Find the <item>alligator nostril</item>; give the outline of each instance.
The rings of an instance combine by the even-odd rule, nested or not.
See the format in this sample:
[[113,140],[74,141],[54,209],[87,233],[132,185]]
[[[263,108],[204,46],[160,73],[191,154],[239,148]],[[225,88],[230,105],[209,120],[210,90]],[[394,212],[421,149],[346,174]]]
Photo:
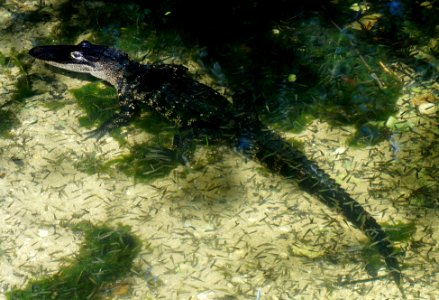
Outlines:
[[40,50],[39,47],[35,47],[31,49],[30,49],[28,53],[32,56],[37,58],[39,51]]

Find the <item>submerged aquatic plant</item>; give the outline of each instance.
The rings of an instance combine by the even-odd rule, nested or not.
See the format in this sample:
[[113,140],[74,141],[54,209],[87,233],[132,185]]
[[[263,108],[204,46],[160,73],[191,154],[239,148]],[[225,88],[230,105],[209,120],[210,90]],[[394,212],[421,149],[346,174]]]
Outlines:
[[30,281],[24,289],[19,289],[13,290],[7,293],[8,300],[21,299],[45,299],[72,300],[95,299],[98,293],[107,285],[124,276],[130,271],[133,260],[137,255],[140,249],[140,242],[136,237],[132,235],[129,228],[124,226],[120,226],[116,228],[112,228],[105,226],[94,226],[88,223],[83,223],[74,226],[74,229],[84,232],[84,243],[75,258],[70,260],[70,264],[62,267],[55,275]]
[[109,166],[113,165],[118,169],[125,173],[128,176],[132,176],[137,181],[141,181],[146,182],[153,179],[165,176],[173,169],[177,167],[180,163],[177,158],[178,156],[178,151],[175,151],[161,147],[156,147],[145,144],[139,144],[131,147],[131,153],[127,155],[123,155],[109,161],[104,165]]
[[[416,232],[416,225],[412,223],[401,223],[393,225],[382,225],[388,235],[390,240],[395,244],[402,243],[406,243],[413,237]],[[361,254],[364,259],[367,263],[366,268],[371,275],[376,276],[379,269],[383,267],[383,263],[379,254],[375,247],[374,247],[369,243],[361,250]]]
[[396,110],[395,104],[400,94],[402,84],[397,77],[390,73],[383,66],[387,59],[386,49],[378,46],[367,44],[358,39],[347,29],[340,30],[335,27],[331,28],[325,28],[316,20],[303,22],[299,31],[298,38],[304,44],[300,53],[301,59],[310,63],[306,66],[313,74],[318,74],[317,79],[312,87],[305,91],[302,97],[313,99],[310,110],[317,116],[334,124],[354,125],[358,131],[354,140],[359,139],[360,144],[367,140],[374,144],[385,138],[377,126],[370,127],[367,123],[387,120]]
[[72,94],[77,101],[79,106],[86,112],[86,116],[80,118],[80,124],[87,127],[95,125],[98,122],[102,122],[112,116],[118,107],[117,96],[116,91],[112,88],[107,86],[101,82],[92,82],[79,88],[70,90]]
[[[0,52],[0,73],[8,78],[8,81],[14,82],[14,89],[5,88],[10,93],[4,93],[6,94],[1,96],[3,97],[0,102],[0,136],[6,137],[9,136],[9,131],[20,123],[16,115],[19,110],[23,105],[24,101],[35,94],[35,92],[32,88],[27,71],[28,64],[24,62],[23,53],[18,53],[15,49],[11,49],[9,54],[5,55]],[[18,69],[18,71],[11,71],[12,68]],[[7,83],[2,81],[2,85]]]
[[1,110],[0,108],[0,136],[7,137],[10,130],[19,123],[19,121],[15,114],[15,113],[10,110]]

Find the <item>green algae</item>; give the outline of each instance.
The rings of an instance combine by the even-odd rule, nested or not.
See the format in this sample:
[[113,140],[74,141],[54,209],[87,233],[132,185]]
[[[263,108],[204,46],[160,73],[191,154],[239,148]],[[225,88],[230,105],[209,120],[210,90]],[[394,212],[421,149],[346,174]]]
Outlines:
[[111,169],[106,165],[104,160],[100,159],[96,156],[96,153],[92,152],[94,153],[88,153],[75,162],[74,163],[75,168],[79,171],[86,173],[90,175],[102,173],[111,174]]
[[356,37],[354,33],[346,30],[340,31],[335,27],[323,27],[317,19],[311,19],[300,24],[296,33],[289,30],[281,31],[281,34],[287,35],[292,43],[296,43],[301,51],[297,52],[298,60],[308,62],[293,73],[297,75],[296,88],[300,101],[291,102],[296,106],[302,106],[305,111],[334,125],[353,125],[358,129],[352,138],[353,144],[375,144],[383,140],[382,130],[375,126],[371,126],[366,124],[386,121],[396,110],[395,104],[401,92],[402,83],[392,74],[382,67],[388,60],[388,50],[383,47],[367,44]]
[[92,175],[95,174],[107,174],[111,176],[115,176],[121,172],[128,177],[133,178],[135,182],[148,182],[155,179],[166,176],[181,163],[177,158],[177,152],[169,149],[149,145],[151,144],[138,144],[130,148],[131,152],[106,161],[98,158],[93,154],[89,154],[74,163],[76,170]]
[[78,160],[73,164],[77,170],[91,175],[96,174],[107,174],[112,176],[121,172],[128,177],[132,178],[137,182],[147,182],[168,175],[170,171],[174,169],[183,162],[179,159],[179,151],[161,147],[155,144],[145,143],[130,146],[130,152],[109,160],[104,160],[97,157],[94,153],[89,153]]
[[10,110],[1,110],[0,108],[0,136],[5,137],[9,137],[9,131],[20,123],[14,112]]
[[[151,11],[142,5],[134,3],[124,3],[108,2],[104,3],[90,2],[86,2],[81,5],[77,5],[77,3],[67,1],[59,7],[59,16],[63,21],[56,28],[56,43],[70,44],[78,42],[77,38],[82,35],[91,41],[102,44],[107,44],[123,50],[133,55],[139,52],[143,52],[154,47],[154,33],[152,28],[150,28],[148,20]],[[79,23],[71,20],[81,19],[83,22]],[[87,35],[84,36],[84,28],[87,28]]]
[[406,242],[415,234],[416,230],[416,225],[413,223],[398,223],[393,225],[383,224],[383,228],[386,232],[388,235],[389,239],[393,242]]
[[[388,237],[391,242],[396,244],[401,243],[405,243],[409,241],[416,232],[416,225],[413,223],[400,223],[392,225],[384,224],[382,226]],[[378,250],[369,243],[362,249],[361,254],[363,258],[366,263],[366,268],[369,274],[375,277],[379,269],[385,267],[385,264]],[[402,254],[397,252],[393,255],[400,255]]]
[[9,61],[8,57],[4,55],[4,54],[0,52],[0,66],[7,66],[7,65]]
[[180,160],[181,154],[178,150],[169,149],[154,143],[141,143],[130,147],[130,152],[127,154],[122,154],[115,158],[106,161],[97,157],[95,153],[89,153],[74,163],[76,169],[91,175],[102,173],[112,175],[122,172],[128,177],[132,178],[137,182],[145,182],[168,175],[170,171],[174,169],[183,162]]
[[47,102],[43,104],[46,107],[51,110],[56,111],[63,108],[64,107],[68,104],[66,101],[50,101],[52,102]]
[[358,148],[365,147],[375,145],[384,140],[388,138],[389,132],[383,123],[375,123],[369,122],[371,123],[366,123],[361,125],[357,128],[355,133],[351,136],[348,142],[349,146],[360,147]]
[[105,163],[105,166],[114,166],[128,176],[133,177],[135,181],[145,182],[168,175],[170,171],[176,168],[180,163],[177,158],[178,152],[162,147],[155,147],[148,144],[138,144],[131,148],[130,153],[111,160]]
[[[27,71],[28,64],[24,61],[24,54],[18,53],[15,49],[11,49],[9,55],[0,54],[0,71],[10,78],[14,83],[14,88],[10,94],[10,98],[7,98],[0,106],[0,136],[5,137],[9,137],[9,131],[20,123],[16,115],[23,105],[24,101],[28,98],[35,95],[35,92],[32,87]],[[17,75],[13,75],[9,68],[16,68],[20,69]]]
[[79,88],[70,90],[70,91],[76,100],[79,106],[85,111],[86,115],[79,118],[80,126],[91,127],[104,122],[114,115],[118,108],[117,94],[115,89],[106,85],[101,82],[91,82]]
[[82,223],[73,226],[73,230],[84,233],[84,242],[75,258],[67,260],[69,264],[61,267],[55,275],[33,280],[31,281],[22,289],[13,290],[7,293],[7,299],[13,300],[14,299],[38,299],[42,300],[47,299],[64,299],[68,300],[97,299],[99,294],[107,286],[116,280],[125,276],[129,273],[132,266],[133,260],[138,254],[140,249],[141,243],[131,232],[129,227],[125,226],[119,226],[115,228],[111,228],[107,226],[97,226],[87,223]]
[[19,68],[19,74],[15,76],[17,78],[15,82],[15,90],[12,96],[12,103],[19,103],[23,102],[28,98],[33,96],[36,94],[32,87],[27,70],[30,65],[27,59],[28,59],[27,53],[23,52],[18,52],[13,48],[12,48],[9,55],[7,56],[0,57],[0,65],[3,65],[5,67],[13,66]]
[[23,75],[18,78],[16,82],[15,87],[16,89],[12,98],[13,98],[12,102],[22,102],[31,97],[35,95],[35,91],[33,90],[29,80],[28,77]]
[[436,196],[439,194],[439,190],[437,186],[429,185],[427,184],[413,191],[410,196],[409,200],[410,206],[439,209],[439,198]]

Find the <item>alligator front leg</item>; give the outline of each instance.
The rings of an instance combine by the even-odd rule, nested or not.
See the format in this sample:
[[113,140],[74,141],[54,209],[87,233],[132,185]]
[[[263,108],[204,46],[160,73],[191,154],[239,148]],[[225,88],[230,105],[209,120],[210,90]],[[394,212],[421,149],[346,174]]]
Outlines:
[[124,97],[119,99],[120,108],[119,112],[114,115],[109,119],[99,126],[98,128],[87,133],[87,138],[95,138],[98,140],[104,136],[105,134],[110,132],[114,129],[120,127],[129,123],[138,113],[139,109],[135,102],[132,101],[131,98]]

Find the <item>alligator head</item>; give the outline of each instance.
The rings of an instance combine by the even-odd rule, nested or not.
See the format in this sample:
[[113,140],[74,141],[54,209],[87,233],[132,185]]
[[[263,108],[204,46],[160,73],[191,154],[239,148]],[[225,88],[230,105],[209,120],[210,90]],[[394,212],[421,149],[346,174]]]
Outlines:
[[115,85],[120,70],[124,69],[129,62],[128,55],[116,49],[101,45],[93,44],[87,41],[83,41],[76,45],[60,45],[38,46],[31,49],[28,53],[34,57],[56,67],[75,72],[86,73]]

